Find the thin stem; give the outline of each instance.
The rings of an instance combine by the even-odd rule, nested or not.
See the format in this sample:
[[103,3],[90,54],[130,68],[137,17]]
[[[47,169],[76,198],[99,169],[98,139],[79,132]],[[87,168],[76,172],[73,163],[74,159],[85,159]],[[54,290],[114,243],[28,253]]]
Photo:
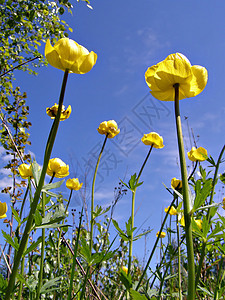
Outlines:
[[93,214],[94,210],[94,194],[95,184],[97,173],[97,172],[99,165],[102,154],[108,137],[108,134],[106,134],[101,150],[96,164],[93,180],[92,185],[91,205],[91,222],[90,227],[91,225],[90,238],[90,251],[92,251],[93,241],[93,234],[94,216]]
[[13,289],[17,272],[20,262],[22,256],[27,242],[32,225],[34,216],[40,197],[41,192],[44,182],[48,164],[51,154],[59,124],[61,112],[65,91],[68,76],[69,70],[65,70],[64,76],[60,95],[57,115],[54,121],[50,132],[45,151],[44,160],[43,166],[39,182],[37,188],[35,192],[33,201],[31,205],[30,211],[26,225],[19,247],[17,254],[14,260],[14,264],[10,278],[8,286],[6,291],[5,300],[10,300],[11,293]]
[[[180,238],[180,233],[179,228],[178,215],[176,215],[176,219],[177,235],[178,252],[178,286],[179,300],[182,300],[182,295],[181,278],[181,255]],[[177,207],[178,205],[178,198],[176,195],[177,201]]]
[[190,205],[189,199],[187,171],[186,166],[185,155],[183,139],[181,121],[180,113],[179,108],[179,84],[174,84],[175,92],[175,113],[176,123],[177,135],[180,163],[182,181],[183,199],[185,226],[186,246],[187,250],[188,268],[188,291],[187,300],[195,300],[195,273],[194,254],[192,234],[192,230],[190,210],[191,210]]
[[[129,245],[129,255],[128,270],[128,274],[130,274],[131,264],[132,259],[133,241],[133,234],[134,222],[135,204],[135,199],[137,186],[133,192],[132,190],[132,201],[131,218],[131,230],[132,228],[131,235]],[[145,166],[152,150],[153,146],[152,144],[151,146],[143,164],[140,170],[136,181],[136,185],[138,184],[140,177]]]

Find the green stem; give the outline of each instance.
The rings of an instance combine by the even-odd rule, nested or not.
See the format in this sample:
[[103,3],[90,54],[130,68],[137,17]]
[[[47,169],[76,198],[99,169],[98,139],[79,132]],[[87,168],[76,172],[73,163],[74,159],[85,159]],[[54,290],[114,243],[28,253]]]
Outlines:
[[[133,230],[134,226],[134,222],[135,206],[135,204],[136,189],[137,189],[136,187],[133,192],[132,190],[132,201],[131,218],[131,227]],[[133,241],[133,231],[132,229],[129,245],[129,255],[128,270],[128,274],[130,274],[131,264],[132,259]],[[152,150],[153,146],[151,146],[150,149],[140,170],[136,181],[136,185],[138,184],[140,177],[145,166]]]
[[99,155],[95,169],[92,185],[91,203],[91,220],[90,227],[91,225],[90,238],[90,251],[92,251],[93,243],[93,234],[94,216],[93,214],[94,210],[94,194],[95,184],[97,173],[97,172],[99,165],[102,154],[108,137],[108,134],[106,134],[101,150]]
[[182,181],[183,199],[185,226],[186,246],[187,250],[188,270],[188,291],[187,300],[195,300],[195,273],[194,254],[192,234],[191,216],[190,213],[191,209],[189,200],[188,181],[186,165],[184,148],[182,131],[181,120],[179,108],[179,84],[174,84],[175,92],[175,113],[176,123],[177,135],[180,163]]
[[[178,219],[178,215],[176,215],[176,219],[177,235],[178,252],[178,286],[179,300],[182,300],[182,296],[181,279],[181,254],[180,239],[179,224]],[[178,205],[178,197],[176,197],[177,199],[177,207]]]
[[60,95],[57,115],[54,121],[50,132],[45,151],[44,160],[43,166],[39,182],[37,188],[35,192],[33,201],[31,204],[30,212],[28,218],[26,225],[19,247],[17,254],[14,260],[14,263],[11,275],[9,281],[8,286],[6,291],[5,300],[10,300],[10,298],[14,285],[18,268],[26,245],[33,222],[34,215],[38,204],[41,192],[44,182],[48,164],[51,154],[55,139],[57,132],[60,119],[61,112],[65,91],[68,76],[69,70],[65,70],[64,76]]
[[214,296],[214,300],[218,299],[217,298],[218,291],[219,289],[219,285],[221,278],[221,274],[223,267],[224,257],[222,257],[220,262],[219,269],[217,276],[217,282],[215,288]]

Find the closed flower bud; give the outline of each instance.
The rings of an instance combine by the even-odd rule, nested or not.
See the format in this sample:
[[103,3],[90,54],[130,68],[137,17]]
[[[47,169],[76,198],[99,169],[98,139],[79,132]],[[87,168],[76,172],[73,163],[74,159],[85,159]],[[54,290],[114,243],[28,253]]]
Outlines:
[[[70,104],[66,110],[64,105],[63,104],[60,117],[60,121],[64,121],[64,120],[68,119],[71,113],[71,109],[72,111]],[[46,108],[46,111],[47,115],[51,117],[51,119],[55,119],[56,116],[58,111],[58,104],[55,103],[55,105],[51,107]]]
[[64,163],[61,159],[57,158],[52,158],[54,159],[50,159],[48,164],[47,171],[46,173],[50,176],[54,176],[53,175],[57,178],[63,178],[69,175],[69,166]]
[[145,145],[149,145],[157,149],[160,149],[164,147],[163,143],[163,139],[158,133],[152,132],[148,134],[144,134],[144,135],[141,140]]
[[83,184],[84,183],[79,183],[79,182],[78,178],[74,178],[72,179],[68,179],[66,182],[66,187],[71,190],[80,190]]
[[0,202],[0,219],[6,218],[7,216],[6,215],[7,209],[7,205],[4,201],[3,203],[1,202]]
[[25,164],[21,164],[18,168],[18,172],[19,170],[20,176],[24,179],[28,179],[29,177],[33,177],[32,169],[31,165],[27,164],[23,163]]
[[108,138],[114,138],[118,133],[119,135],[120,129],[118,129],[118,127],[117,123],[113,120],[108,120],[110,121],[105,121],[100,124],[98,128],[99,129],[97,129],[100,134],[104,134],[107,135]]
[[[166,233],[165,232],[161,232],[160,237],[160,238],[164,238],[166,235]],[[157,238],[159,235],[159,230],[156,234]]]
[[188,157],[191,161],[204,161],[208,158],[207,151],[205,148],[201,147],[197,148],[197,149],[194,147],[192,147],[191,151],[187,153]]
[[84,74],[88,72],[92,69],[96,62],[97,58],[97,54],[92,51],[90,52],[84,47],[80,45],[74,41],[68,38],[62,38],[58,40],[54,46],[51,45],[50,40],[47,40],[45,48],[45,54],[46,58],[50,65],[63,71],[68,70],[73,73]]
[[126,266],[122,266],[122,270],[127,274],[128,274],[128,268]]
[[178,179],[174,178],[172,178],[171,183],[171,187],[176,190],[178,190],[182,188],[182,181]]

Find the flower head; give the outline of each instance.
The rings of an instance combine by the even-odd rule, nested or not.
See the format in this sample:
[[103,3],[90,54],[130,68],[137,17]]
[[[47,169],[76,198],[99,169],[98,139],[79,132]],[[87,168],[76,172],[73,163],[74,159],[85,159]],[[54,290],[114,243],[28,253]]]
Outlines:
[[194,147],[192,147],[191,151],[187,153],[188,157],[191,161],[203,161],[207,159],[207,150],[205,148],[201,147],[197,148],[197,149]]
[[45,48],[45,54],[46,58],[50,65],[56,68],[60,69],[64,71],[67,69],[72,73],[83,74],[89,72],[95,64],[97,59],[97,54],[92,51],[90,52],[84,47],[80,45],[76,42],[68,38],[62,38],[58,40],[54,46],[52,46],[49,39],[47,40]]
[[[194,220],[200,230],[202,229],[202,220],[200,219],[195,219],[194,217]],[[185,227],[185,220],[183,215],[182,218],[181,217],[180,222],[181,226]]]
[[144,134],[144,135],[141,140],[145,145],[149,145],[154,147],[155,148],[160,149],[164,147],[163,143],[163,139],[158,133],[152,132],[148,134]]
[[120,129],[118,129],[118,127],[117,123],[113,120],[108,120],[110,121],[105,121],[101,123],[100,124],[98,128],[97,129],[100,134],[106,134],[104,135],[108,134],[108,138],[114,138],[118,133],[119,135]]
[[31,165],[23,163],[24,164],[21,164],[18,168],[18,172],[19,170],[20,176],[24,179],[28,179],[29,177],[33,177],[32,169]]
[[79,178],[74,178],[72,179],[68,179],[66,182],[66,187],[71,190],[80,190],[83,184],[84,183],[80,183],[78,179]]
[[171,183],[171,187],[176,190],[178,190],[182,188],[182,181],[178,179],[174,178],[172,178]]
[[4,201],[4,203],[0,202],[0,219],[6,218],[7,216],[6,215],[7,209],[7,205]]
[[[166,235],[166,233],[165,232],[161,232],[160,237],[160,238],[164,238]],[[159,230],[156,234],[157,238],[159,235]]]
[[[175,207],[173,206],[172,206],[169,212],[170,215],[177,215],[177,211]],[[169,206],[163,210],[167,213],[167,211],[168,211],[170,206]]]
[[128,268],[126,266],[122,266],[122,270],[127,274],[128,272]]
[[146,70],[145,77],[146,82],[151,90],[151,94],[156,98],[163,101],[174,101],[175,96],[175,92],[174,85],[179,83],[179,100],[186,98],[193,97],[197,95],[202,92],[206,85],[208,79],[208,75],[207,70],[203,67],[196,65],[192,66],[188,59],[181,53],[176,53],[170,55],[164,60]]
[[[46,108],[46,111],[47,115],[51,117],[51,119],[55,119],[56,116],[58,111],[58,104],[55,103],[52,107],[48,108]],[[64,120],[68,119],[71,113],[71,109],[72,111],[70,104],[66,110],[64,105],[63,104],[60,117],[60,121],[64,121]]]
[[222,201],[223,206],[222,207],[225,211],[225,196]]
[[52,158],[54,159],[50,159],[48,164],[47,171],[46,173],[51,176],[53,176],[53,175],[57,178],[63,178],[69,175],[69,166],[64,163],[61,159],[57,158]]

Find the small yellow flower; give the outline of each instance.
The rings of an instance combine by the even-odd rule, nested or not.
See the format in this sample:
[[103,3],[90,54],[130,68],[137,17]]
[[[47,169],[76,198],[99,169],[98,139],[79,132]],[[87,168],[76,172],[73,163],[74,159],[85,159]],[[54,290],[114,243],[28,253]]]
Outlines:
[[6,215],[7,209],[7,205],[4,201],[3,203],[1,202],[0,202],[0,219],[6,218],[7,216]]
[[68,179],[66,182],[66,187],[71,190],[80,190],[83,184],[84,183],[79,183],[79,182],[78,178],[74,178],[72,179]]
[[[160,238],[164,238],[166,235],[166,233],[165,232],[161,232],[160,237]],[[156,234],[157,238],[159,234],[159,230]]]
[[202,220],[200,219],[194,219],[195,222],[200,230],[202,229]]
[[[170,215],[177,215],[177,211],[175,207],[173,206],[172,206],[169,212]],[[167,213],[167,211],[168,211],[170,206],[169,206],[163,210]]]
[[18,172],[19,170],[20,176],[24,179],[28,179],[29,177],[33,177],[32,169],[31,165],[27,164],[23,163],[25,164],[21,164],[18,168]]
[[[60,117],[60,121],[64,121],[64,120],[68,119],[71,113],[71,109],[72,111],[70,104],[66,110],[64,105],[63,104]],[[46,108],[46,111],[47,115],[51,117],[51,119],[55,119],[55,118],[57,114],[58,108],[58,104],[55,103],[54,106]]]
[[225,211],[225,196],[222,201],[223,205],[222,207]]
[[127,274],[128,274],[128,268],[126,266],[122,266],[122,270]]
[[158,133],[152,132],[148,134],[144,134],[144,135],[141,140],[145,145],[149,145],[154,147],[155,148],[160,149],[164,147],[163,143],[163,139]]
[[48,164],[47,171],[46,173],[51,176],[53,176],[53,175],[57,178],[63,178],[69,175],[69,166],[64,163],[61,159],[57,158],[52,158],[54,159],[50,159]]
[[96,62],[97,58],[97,54],[92,51],[90,52],[84,47],[80,45],[74,41],[68,38],[63,38],[59,39],[53,47],[48,39],[45,46],[45,54],[46,58],[50,65],[61,70],[65,71],[66,69],[73,73],[84,74],[88,72],[92,69]]
[[191,151],[187,153],[188,157],[191,161],[203,161],[207,159],[208,158],[207,154],[207,150],[205,148],[201,147],[197,148],[197,149],[194,147],[192,147]]
[[106,134],[104,135],[108,134],[108,138],[114,138],[118,133],[119,135],[120,129],[118,129],[118,127],[117,123],[113,120],[108,120],[110,121],[105,121],[101,123],[100,124],[98,128],[97,129],[100,134]]
[[179,83],[179,100],[186,98],[193,97],[201,93],[207,84],[208,76],[207,70],[203,67],[197,65],[191,66],[190,62],[183,54],[179,53],[175,53],[170,55],[164,60],[146,70],[145,77],[146,82],[151,90],[151,94],[156,98],[163,101],[174,101],[175,96],[175,92],[174,85]]
[[177,189],[178,190],[182,188],[182,181],[178,179],[174,178],[172,178],[171,182],[171,186],[173,189]]

